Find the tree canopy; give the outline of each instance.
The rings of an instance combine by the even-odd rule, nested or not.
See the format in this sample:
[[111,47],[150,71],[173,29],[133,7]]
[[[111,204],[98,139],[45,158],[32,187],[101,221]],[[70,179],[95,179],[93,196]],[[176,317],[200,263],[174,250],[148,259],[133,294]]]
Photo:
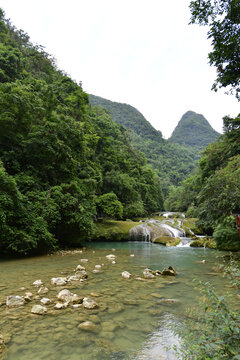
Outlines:
[[239,101],[240,91],[240,4],[239,0],[197,0],[190,3],[191,17],[191,23],[196,23],[209,26],[208,38],[212,40],[212,50],[209,54],[209,63],[217,68],[217,77],[212,89],[216,90],[220,87],[229,88],[230,92],[235,94]]

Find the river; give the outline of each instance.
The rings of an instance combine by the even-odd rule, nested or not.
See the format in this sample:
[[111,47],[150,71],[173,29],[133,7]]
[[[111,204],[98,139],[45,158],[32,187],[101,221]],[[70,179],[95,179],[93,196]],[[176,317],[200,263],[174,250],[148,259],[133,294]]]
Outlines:
[[[219,293],[225,293],[229,287],[225,279],[211,269],[217,264],[216,251],[211,250],[186,247],[166,247],[148,242],[101,243],[89,242],[82,253],[70,253],[22,259],[6,260],[0,262],[0,300],[3,304],[0,308],[0,331],[6,340],[7,352],[3,360],[96,360],[176,360],[173,350],[166,350],[166,346],[178,343],[179,339],[172,333],[170,325],[176,322],[182,322],[189,306],[196,304],[199,293],[194,288],[193,279],[213,282]],[[53,310],[57,294],[63,287],[52,286],[50,281],[52,277],[71,275],[78,264],[85,266],[88,273],[88,279],[81,283],[79,281],[67,286],[73,293],[92,298],[98,303],[99,307],[92,310],[70,307],[60,310]],[[5,303],[7,295],[22,295],[28,290],[37,295],[37,289],[31,283],[39,278],[49,288],[49,292],[41,297],[49,297],[53,302],[48,306],[48,313],[42,316],[31,314],[32,304],[41,304],[37,298],[20,308],[6,308]],[[176,277],[159,276],[151,280],[137,280],[136,276],[141,276],[145,267],[161,270],[170,265],[178,272]],[[77,326],[85,321],[91,321],[94,325],[94,332],[81,330]],[[124,270],[136,275],[130,279],[125,279],[120,275]],[[96,264],[102,266],[100,273],[93,273]],[[109,254],[115,254],[115,263],[105,257]],[[164,303],[165,299],[174,299],[177,301]],[[83,263],[81,259],[88,259]]]

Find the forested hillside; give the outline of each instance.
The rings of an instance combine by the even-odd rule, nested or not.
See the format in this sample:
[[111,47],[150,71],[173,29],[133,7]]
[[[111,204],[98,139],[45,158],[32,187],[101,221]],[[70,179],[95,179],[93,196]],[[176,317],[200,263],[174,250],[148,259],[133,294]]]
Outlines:
[[210,143],[216,141],[220,134],[214,130],[204,116],[196,113],[192,111],[189,111],[183,115],[177,126],[174,130],[170,138],[171,142],[180,144],[181,145],[189,147],[195,147],[200,150],[206,147]]
[[91,107],[87,95],[80,86],[65,74],[57,69],[52,58],[43,51],[42,47],[32,45],[27,34],[14,28],[4,17],[4,13],[0,11],[0,183],[0,254],[30,254],[48,251],[60,246],[69,246],[94,235],[94,222],[98,217],[107,216],[118,218],[131,218],[149,213],[163,208],[163,199],[159,179],[147,165],[144,156],[131,146],[125,127],[114,122],[105,110]]
[[114,121],[123,125],[130,131],[130,136],[133,145],[144,153],[147,158],[148,162],[161,179],[163,191],[165,196],[168,194],[170,186],[177,186],[182,181],[188,177],[197,166],[201,150],[210,142],[216,140],[218,133],[213,130],[207,120],[202,116],[190,111],[184,115],[174,132],[173,137],[169,140],[163,139],[161,132],[156,130],[144,117],[138,110],[129,105],[110,101],[94,95],[90,95],[90,101],[93,106],[100,106],[108,110],[111,116]]

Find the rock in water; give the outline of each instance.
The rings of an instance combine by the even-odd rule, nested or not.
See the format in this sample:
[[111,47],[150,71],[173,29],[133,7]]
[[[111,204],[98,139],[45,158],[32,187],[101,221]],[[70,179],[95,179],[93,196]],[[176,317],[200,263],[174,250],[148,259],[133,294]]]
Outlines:
[[43,285],[42,281],[41,280],[37,280],[33,282],[33,285],[37,287],[39,287]]
[[25,304],[25,301],[23,297],[21,296],[17,296],[9,295],[11,296],[7,296],[6,303],[7,306],[10,307],[14,307],[21,306]]
[[80,323],[78,326],[79,329],[82,330],[90,332],[94,332],[94,333],[98,332],[99,327],[97,325],[90,321],[87,321]]
[[108,254],[110,255],[106,255],[106,258],[109,260],[115,260],[116,256],[112,254]]
[[38,293],[39,295],[44,294],[45,294],[49,291],[47,287],[41,286],[38,291]]
[[45,306],[39,305],[34,305],[31,310],[31,313],[41,315],[45,314],[47,312],[47,308]]
[[61,277],[56,277],[58,278],[53,278],[52,277],[51,282],[53,285],[62,286],[66,285],[68,281],[67,282],[67,278]]
[[43,298],[39,301],[44,305],[46,305],[52,302],[51,301],[49,298]]
[[76,269],[74,270],[77,271],[86,270],[84,269],[86,268],[81,265],[77,265]]
[[127,279],[131,278],[131,274],[127,271],[123,271],[121,275],[122,275],[123,278]]
[[155,274],[154,276],[153,271],[147,268],[143,271],[143,278],[147,279],[151,279],[155,278]]
[[88,297],[84,297],[86,298],[83,298],[83,304],[84,308],[89,309],[93,309],[98,307],[97,303],[92,299]]
[[170,267],[166,268],[163,269],[161,274],[163,275],[170,276],[175,276],[177,274],[175,270],[174,271],[173,267],[169,266]]

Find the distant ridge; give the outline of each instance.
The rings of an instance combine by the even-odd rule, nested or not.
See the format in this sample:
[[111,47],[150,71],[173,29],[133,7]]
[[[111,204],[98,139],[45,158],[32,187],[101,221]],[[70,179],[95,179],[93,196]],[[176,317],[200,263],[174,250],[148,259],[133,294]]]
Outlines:
[[163,140],[161,131],[156,130],[145,118],[137,109],[130,105],[123,103],[114,102],[95,95],[89,95],[91,106],[99,106],[103,107],[109,111],[111,116],[114,121],[124,126],[126,129],[134,131],[136,134],[144,138],[162,142]]
[[182,117],[177,126],[173,132],[169,140],[174,143],[177,143],[184,146],[191,147],[197,147],[201,149],[205,147],[210,143],[216,141],[220,134],[214,130],[204,116],[196,113],[192,111],[187,111]]

